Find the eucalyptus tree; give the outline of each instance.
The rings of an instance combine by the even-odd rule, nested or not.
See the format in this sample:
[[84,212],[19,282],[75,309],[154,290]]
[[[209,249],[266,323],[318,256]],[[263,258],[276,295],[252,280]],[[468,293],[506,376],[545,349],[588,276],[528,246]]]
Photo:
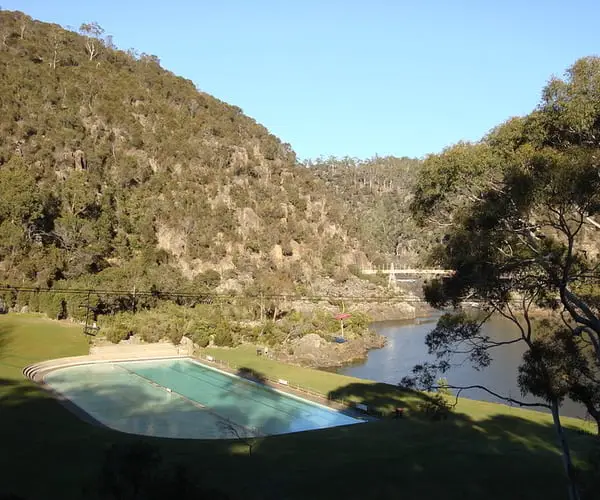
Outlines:
[[[445,236],[432,250],[429,256],[430,264],[455,270],[454,276],[429,284],[425,291],[428,302],[436,307],[457,306],[469,299],[481,302],[483,316],[475,320],[463,311],[445,314],[426,340],[430,352],[438,355],[438,362],[415,367],[415,378],[426,385],[432,385],[434,373],[447,371],[450,357],[463,352],[479,367],[490,364],[494,350],[508,344],[523,343],[526,352],[518,374],[521,390],[544,399],[553,416],[569,478],[573,478],[568,447],[559,420],[559,405],[566,396],[583,403],[600,428],[600,265],[598,240],[600,201],[600,58],[591,57],[579,60],[568,70],[564,79],[553,78],[546,86],[539,106],[527,116],[509,120],[476,143],[460,143],[425,161],[418,181],[412,206],[413,215],[422,223],[434,223],[445,228]],[[498,342],[483,333],[481,327],[493,314],[502,315],[517,326],[514,338]],[[539,312],[549,313],[550,318],[542,322],[535,318]],[[578,496],[573,485],[570,490],[571,498]]]

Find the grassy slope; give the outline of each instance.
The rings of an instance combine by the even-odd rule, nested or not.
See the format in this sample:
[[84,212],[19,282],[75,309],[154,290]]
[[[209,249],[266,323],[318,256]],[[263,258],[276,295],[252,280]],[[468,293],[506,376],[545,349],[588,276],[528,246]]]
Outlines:
[[42,317],[33,315],[15,315],[0,316],[0,378],[18,378],[24,366],[42,360],[61,357],[83,355],[88,353],[88,344],[86,339],[82,334],[81,327],[64,322],[50,321]]
[[[419,418],[396,420],[263,439],[250,458],[244,447],[234,442],[187,441],[143,438],[158,445],[167,459],[186,463],[194,475],[232,494],[234,498],[380,498],[565,498],[560,461],[554,446],[554,437],[546,416],[492,404],[461,400],[458,413],[449,421],[433,423]],[[79,329],[27,316],[0,316],[0,338],[5,341],[0,351],[0,471],[0,493],[11,490],[30,498],[81,498],[85,489],[95,489],[98,471],[106,445],[111,442],[130,441],[138,438],[85,424],[37,388],[22,380],[19,369],[27,363],[52,357],[85,353],[87,347]],[[276,376],[326,391],[345,389],[359,397],[387,399],[391,397],[408,406],[412,404],[392,387],[286,366],[256,356],[248,349],[212,351],[215,356]],[[571,441],[576,453],[585,451],[590,440],[589,436],[571,432]]]
[[[374,403],[377,410],[388,413],[398,406],[414,407],[422,400],[393,386],[386,384],[285,364],[257,355],[253,346],[243,345],[233,349],[221,348],[208,348],[203,351],[218,360],[225,361],[234,367],[248,367],[274,379],[282,378],[301,387],[325,394],[342,394],[352,400]],[[461,398],[455,410],[474,420],[482,420],[501,415],[516,416],[541,424],[552,425],[551,416],[540,412],[480,401]],[[591,423],[586,423],[578,419],[564,417],[562,420],[564,425],[577,429],[584,429],[593,432],[594,428]]]

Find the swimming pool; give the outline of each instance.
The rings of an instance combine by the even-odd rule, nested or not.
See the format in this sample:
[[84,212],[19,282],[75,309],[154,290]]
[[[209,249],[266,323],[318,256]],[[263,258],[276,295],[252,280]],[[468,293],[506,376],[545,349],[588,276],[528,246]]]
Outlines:
[[94,419],[109,427],[123,432],[161,437],[198,439],[210,439],[281,434],[358,423],[362,421],[331,409],[219,371],[188,359],[101,363],[60,368],[45,375],[44,382]]

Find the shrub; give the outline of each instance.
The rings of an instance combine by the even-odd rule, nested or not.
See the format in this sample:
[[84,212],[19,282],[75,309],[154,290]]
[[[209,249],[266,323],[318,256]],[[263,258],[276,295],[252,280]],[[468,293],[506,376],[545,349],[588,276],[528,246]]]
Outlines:
[[214,269],[210,269],[196,276],[193,281],[194,285],[198,286],[202,289],[207,289],[211,290],[218,286],[221,280],[220,274]]
[[214,337],[214,341],[215,345],[219,346],[234,347],[234,338],[231,332],[227,329],[222,327],[217,330]]
[[104,330],[104,334],[109,341],[116,344],[123,340],[127,339],[132,332],[124,325],[115,324],[115,325],[108,327]]
[[179,345],[183,336],[183,330],[182,330],[174,325],[174,327],[173,328],[169,328],[167,332],[167,337],[173,344],[178,345]]
[[341,284],[345,283],[350,277],[350,276],[349,272],[345,269],[341,268],[336,268],[333,272],[332,277],[336,283]]
[[431,396],[430,399],[420,404],[419,409],[428,417],[435,421],[446,420],[452,411],[453,407],[448,400],[451,393],[447,386],[448,385],[446,379],[440,379],[437,383],[439,388],[437,393]]
[[199,320],[194,319],[188,323],[186,331],[186,335],[192,338],[193,342],[197,344],[201,347],[205,347],[209,344],[210,336],[213,330],[214,330],[214,326],[209,324],[205,321]]
[[39,303],[40,311],[44,313],[49,317],[53,319],[65,319],[67,316],[67,303],[63,295],[56,293],[49,292],[41,294]]
[[210,341],[208,336],[194,336],[193,339],[194,343],[195,343],[200,347],[204,348],[208,346]]
[[362,278],[362,273],[360,268],[359,266],[355,264],[350,264],[347,269],[353,275],[360,278],[361,276]]

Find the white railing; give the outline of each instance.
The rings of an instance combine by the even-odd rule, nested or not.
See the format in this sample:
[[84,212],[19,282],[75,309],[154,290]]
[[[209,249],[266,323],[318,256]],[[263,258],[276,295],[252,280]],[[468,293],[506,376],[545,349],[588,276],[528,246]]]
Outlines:
[[[367,413],[374,413],[367,405],[348,400],[344,398],[338,398],[326,395],[317,390],[305,387],[283,379],[276,379],[265,376],[261,374],[255,381],[268,383],[270,385],[284,389],[289,389],[325,402],[329,405],[335,403],[350,409],[358,410]],[[234,372],[242,367],[224,360],[217,359],[210,355],[204,354],[199,354],[200,359],[226,369],[231,372]]]

